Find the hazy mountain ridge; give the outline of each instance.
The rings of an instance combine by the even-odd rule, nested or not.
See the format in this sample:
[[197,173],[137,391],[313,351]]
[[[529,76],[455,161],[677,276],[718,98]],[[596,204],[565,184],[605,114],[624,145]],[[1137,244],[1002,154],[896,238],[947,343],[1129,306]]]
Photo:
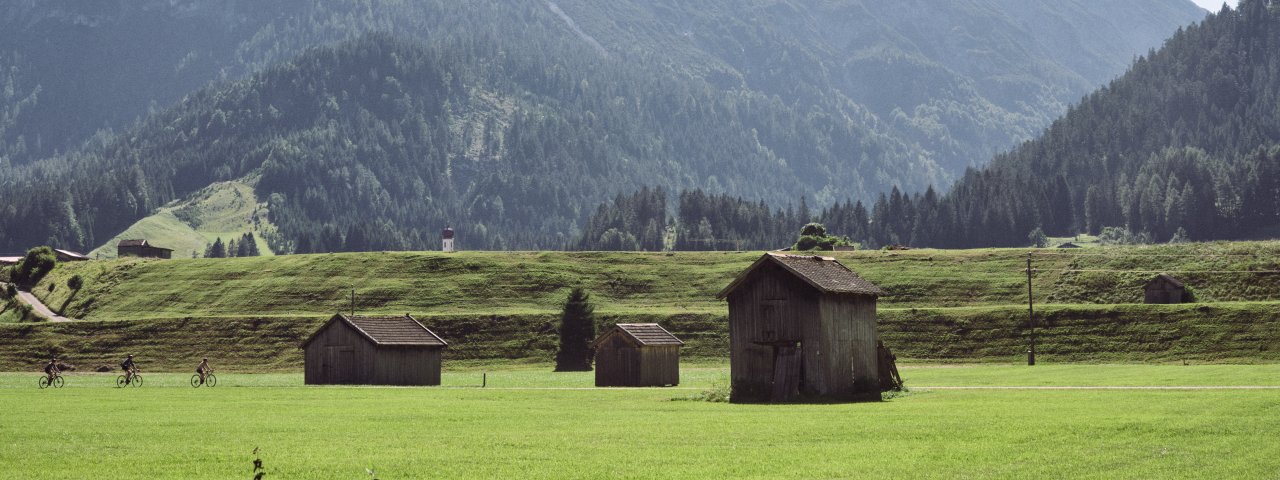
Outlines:
[[[855,69],[830,67],[863,40],[843,34],[840,21],[873,17],[861,2],[834,2],[820,6],[847,14],[808,11],[788,2],[751,4],[738,13],[730,3],[708,3],[698,16],[674,3],[556,3],[570,21],[599,45],[586,41],[545,3],[340,1],[310,3],[205,1],[141,3],[117,9],[105,3],[85,14],[77,3],[26,3],[3,20],[11,25],[56,25],[111,44],[110,34],[127,34],[146,22],[172,22],[171,29],[199,39],[201,32],[222,32],[217,42],[168,45],[151,37],[131,38],[131,46],[160,48],[165,55],[141,55],[157,65],[130,63],[132,55],[113,67],[133,74],[100,84],[84,71],[58,77],[82,80],[75,102],[59,97],[57,85],[37,82],[41,68],[17,70],[12,105],[26,87],[38,96],[0,130],[10,153],[1,163],[26,163],[36,154],[74,145],[99,126],[115,127],[123,136],[99,135],[75,151],[4,172],[0,193],[28,201],[0,207],[0,249],[17,249],[36,242],[91,248],[163,205],[215,182],[235,180],[269,164],[264,160],[302,141],[320,171],[357,171],[399,155],[401,164],[448,171],[447,182],[369,193],[400,182],[387,170],[366,192],[338,202],[362,175],[342,174],[278,200],[270,209],[284,235],[326,237],[325,249],[350,249],[344,240],[360,222],[389,237],[383,247],[425,246],[440,222],[467,222],[481,247],[558,247],[571,243],[587,211],[618,192],[653,185],[739,194],[780,204],[805,196],[822,204],[844,198],[868,199],[891,184],[912,190],[946,182],[986,141],[958,137],[1013,139],[1023,134],[1007,130],[1051,113],[1011,113],[978,94],[975,82],[918,53],[906,34],[868,34],[896,40],[858,47],[851,59],[886,58],[938,74],[951,96],[922,95],[908,113],[896,104],[874,105],[845,90]],[[411,115],[372,97],[342,95],[383,86],[348,84],[346,88],[306,92],[330,97],[285,99],[304,93],[270,86],[269,75],[185,94],[175,108],[158,109],[131,128],[119,128],[120,119],[144,113],[139,100],[178,96],[185,86],[231,78],[293,56],[310,46],[360,37],[365,31],[385,31],[438,48],[490,49],[493,57],[463,55],[470,63],[448,63],[458,76],[481,87],[451,99],[465,106],[444,116],[434,111]],[[340,129],[319,125],[296,109],[280,112],[288,101],[310,113],[321,102],[378,112],[376,120],[422,123],[433,129],[436,159],[408,161],[407,152],[432,150],[402,136],[367,136],[352,149],[335,140],[365,121],[348,115]],[[506,141],[521,118],[543,123],[533,138],[561,145],[555,154],[588,157],[544,163],[546,145],[516,148]],[[548,166],[593,165],[570,192],[555,182],[531,184]],[[59,126],[63,147],[25,133],[45,130],[33,119],[88,119]],[[320,53],[290,65],[311,65],[300,82],[329,82]],[[426,201],[435,214],[387,215],[387,205]],[[537,225],[518,224],[506,210],[525,207]],[[334,200],[326,207],[287,205],[303,197]],[[795,35],[802,25],[823,21],[825,34]],[[917,75],[888,73],[884,80],[897,87]],[[334,215],[337,204],[346,212],[365,212],[360,221]],[[45,43],[86,41],[57,36],[55,27]],[[943,167],[940,152],[967,160]],[[713,38],[681,29],[690,25],[719,34]],[[283,192],[260,184],[259,198]],[[934,92],[936,86],[925,75],[921,92]],[[999,5],[967,2],[976,12]],[[148,77],[139,89],[137,73],[165,73]],[[517,51],[525,57],[514,63],[503,57]],[[173,122],[198,121],[179,132]],[[49,182],[65,188],[46,192]],[[234,109],[218,105],[233,98]]]

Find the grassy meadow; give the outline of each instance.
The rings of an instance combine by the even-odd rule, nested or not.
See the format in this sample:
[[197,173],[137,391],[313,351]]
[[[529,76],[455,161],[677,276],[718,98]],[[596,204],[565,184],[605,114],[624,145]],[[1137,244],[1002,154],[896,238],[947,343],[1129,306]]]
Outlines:
[[[34,374],[0,374],[0,477],[34,479],[109,478],[251,478],[252,449],[258,447],[269,478],[370,478],[365,469],[372,467],[380,478],[729,478],[1078,478],[1273,478],[1280,465],[1276,452],[1280,435],[1280,390],[929,390],[925,383],[963,385],[1039,384],[1070,385],[1241,385],[1268,379],[1275,386],[1274,366],[1094,366],[1087,370],[1071,367],[967,366],[963,367],[905,366],[902,372],[915,391],[880,403],[821,405],[747,405],[673,400],[690,397],[725,380],[724,364],[696,363],[687,366],[681,388],[592,389],[589,373],[550,373],[547,365],[470,364],[447,370],[442,388],[303,387],[298,374],[254,375],[223,374],[219,388],[189,388],[186,374],[148,374],[144,388],[110,388],[111,374],[73,375],[61,390],[36,390]],[[489,372],[490,388],[477,387],[482,372]]]
[[[762,252],[682,252],[660,253],[555,252],[371,252],[222,259],[120,260],[63,264],[32,290],[49,305],[74,318],[102,320],[219,317],[321,316],[349,308],[351,288],[356,289],[358,310],[373,313],[418,312],[429,315],[486,313],[502,315],[557,312],[570,288],[581,285],[591,293],[600,313],[644,314],[723,313],[726,307],[715,296],[735,275],[760,256]],[[1141,286],[1157,272],[1172,272],[1193,288],[1200,303],[1280,301],[1280,274],[1228,273],[1247,271],[1280,271],[1280,241],[1096,248],[1087,252],[1014,249],[872,251],[833,253],[837,258],[888,292],[880,301],[881,309],[1016,306],[1026,302],[1026,257],[1033,253],[1035,301],[1040,304],[1101,305],[1142,302]],[[65,281],[78,273],[86,284],[80,292],[68,291]]]

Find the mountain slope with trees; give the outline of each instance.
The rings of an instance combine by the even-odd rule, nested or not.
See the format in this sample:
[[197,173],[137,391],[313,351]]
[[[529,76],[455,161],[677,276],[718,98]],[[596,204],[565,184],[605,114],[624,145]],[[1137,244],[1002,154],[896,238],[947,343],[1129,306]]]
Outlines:
[[[1057,114],[1065,100],[1106,79],[1129,54],[1158,42],[1165,32],[1198,16],[1193,6],[1145,0],[1139,4],[973,1],[915,11],[921,22],[904,20],[902,7],[850,0],[815,7],[797,2],[709,2],[693,10],[673,2],[548,3],[349,0],[313,2],[200,0],[185,2],[22,3],[0,15],[0,33],[11,50],[0,54],[5,91],[0,110],[0,196],[23,200],[0,205],[0,251],[44,243],[90,250],[161,207],[211,184],[262,174],[258,189],[285,239],[284,252],[434,247],[435,231],[447,224],[459,225],[468,248],[564,248],[578,242],[579,224],[599,202],[646,185],[675,189],[697,188],[780,204],[802,196],[823,205],[845,198],[870,200],[889,184],[913,191],[945,182],[985,153],[1027,136],[1025,129]],[[428,63],[406,67],[393,56],[376,57],[388,42],[423,46]],[[1053,25],[1058,37],[1074,32],[1075,40],[1033,34],[1028,25]],[[893,96],[904,78],[914,82],[910,98]],[[101,50],[114,44],[128,56]]]

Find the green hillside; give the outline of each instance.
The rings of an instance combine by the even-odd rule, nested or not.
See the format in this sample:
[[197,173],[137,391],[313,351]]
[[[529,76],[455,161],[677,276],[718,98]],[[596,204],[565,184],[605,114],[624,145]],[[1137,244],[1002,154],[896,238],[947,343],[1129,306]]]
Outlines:
[[[51,305],[62,305],[70,296],[64,285],[71,275],[82,275],[86,285],[68,305],[66,313],[77,318],[112,320],[116,319],[325,315],[349,308],[350,289],[356,289],[359,311],[386,313],[418,312],[425,315],[474,313],[515,314],[556,312],[571,287],[582,286],[591,293],[601,313],[723,313],[725,307],[714,295],[761,254],[757,252],[608,253],[600,252],[372,252],[227,259],[188,259],[168,261],[123,260],[62,264],[33,290]],[[1280,271],[1280,241],[1089,249],[1088,253],[1046,249],[919,250],[838,252],[833,255],[889,292],[880,302],[882,308],[976,307],[1026,304],[1026,254],[1034,252],[1034,291],[1037,304],[1113,304],[1142,302],[1141,285],[1157,272],[1172,272],[1193,288],[1200,302],[1280,301],[1280,275],[1231,273],[1249,271]]]
[[[219,259],[148,260],[130,259],[62,264],[33,290],[52,307],[65,306],[65,314],[88,321],[70,324],[12,325],[1,327],[0,367],[20,367],[54,350],[90,362],[107,361],[123,349],[147,352],[158,365],[177,366],[199,352],[215,352],[231,365],[287,369],[301,362],[297,344],[329,315],[350,308],[350,289],[355,287],[359,313],[414,314],[453,343],[448,354],[452,359],[547,359],[554,349],[559,307],[573,285],[589,290],[603,322],[660,322],[687,341],[687,356],[716,357],[727,355],[726,306],[714,295],[761,254],[757,252],[656,253],[540,252],[378,252]],[[1012,361],[1023,355],[1027,344],[1025,266],[1028,253],[1033,253],[1035,297],[1039,314],[1041,351],[1046,358],[1074,361],[1280,361],[1275,339],[1280,338],[1280,276],[1270,272],[1280,271],[1280,241],[1139,247],[1097,247],[1085,252],[1023,249],[868,251],[835,253],[839,259],[889,292],[880,301],[881,336],[906,359]],[[1199,303],[1169,306],[1141,304],[1141,285],[1157,271],[1172,272],[1191,287]],[[86,287],[73,293],[64,285],[71,275],[82,275]]]
[[187,199],[173,202],[151,215],[140,220],[90,253],[90,257],[110,259],[116,257],[116,245],[122,239],[147,239],[151,244],[173,249],[175,257],[202,255],[207,247],[220,237],[225,241],[240,238],[242,234],[252,232],[262,255],[273,255],[265,238],[275,234],[276,228],[270,223],[265,202],[259,202],[251,185],[240,181],[216,183],[197,192]]

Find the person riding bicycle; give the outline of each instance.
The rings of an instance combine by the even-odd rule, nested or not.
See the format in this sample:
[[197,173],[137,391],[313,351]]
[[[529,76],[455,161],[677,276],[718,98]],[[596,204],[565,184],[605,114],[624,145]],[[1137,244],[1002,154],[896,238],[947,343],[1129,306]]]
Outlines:
[[125,360],[121,364],[122,369],[125,371],[125,382],[127,383],[131,382],[136,372],[136,366],[134,362],[133,355],[129,354]]
[[53,357],[48,364],[45,365],[44,370],[49,382],[52,383],[54,379],[60,372],[60,371],[57,365],[57,358]]
[[208,364],[208,358],[203,358],[201,363],[196,367],[196,372],[200,378],[200,384],[203,385],[204,384],[208,374],[212,372],[211,368]]

